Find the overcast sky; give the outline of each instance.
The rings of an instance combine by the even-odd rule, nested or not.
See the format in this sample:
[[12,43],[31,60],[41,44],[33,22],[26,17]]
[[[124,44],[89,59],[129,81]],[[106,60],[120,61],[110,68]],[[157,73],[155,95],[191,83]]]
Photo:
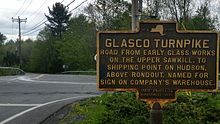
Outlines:
[[[27,22],[26,23],[22,22],[21,25],[22,33],[27,32],[31,30],[43,20],[46,19],[44,13],[48,15],[48,7],[50,7],[51,8],[54,3],[58,2],[62,2],[62,4],[67,5],[74,0],[1,0],[0,9],[0,15],[1,19],[0,20],[0,32],[5,35],[6,35],[8,39],[17,39],[18,37],[18,22],[16,22],[12,23],[12,17],[17,19],[19,15],[21,19],[23,19],[27,18]],[[22,35],[22,39],[33,38],[37,35],[39,31],[44,25],[40,27],[35,29],[33,33],[31,32],[25,35]],[[84,1],[85,0],[76,0],[69,6],[69,10],[73,9]],[[75,14],[80,11],[82,11],[82,7],[88,5],[88,2],[92,0],[88,0],[88,1],[82,4],[78,9],[73,11]]]
[[[65,5],[68,5],[70,2],[75,1],[69,6],[69,10],[73,9],[84,1],[84,0],[33,0],[1,0],[0,9],[0,18],[1,16],[0,23],[0,32],[5,35],[6,35],[8,39],[12,39],[14,40],[18,38],[18,23],[16,22],[12,23],[12,17],[17,19],[19,15],[21,19],[23,19],[27,18],[27,22],[25,23],[21,23],[22,34],[23,33],[27,32],[29,33],[27,33],[22,35],[22,39],[33,38],[31,39],[35,38],[38,33],[43,27],[44,25],[41,26],[35,29],[31,32],[27,31],[30,31],[36,26],[42,22],[42,20],[46,19],[44,14],[48,14],[48,7],[50,7],[51,8],[53,4],[57,2],[61,2]],[[216,15],[220,18],[219,13],[220,15],[220,0],[210,0],[211,2],[211,11],[212,15]],[[90,2],[94,0],[88,0],[88,1],[82,4],[78,9],[73,11],[73,15],[74,14],[81,12],[84,5],[85,7]],[[193,0],[197,3],[202,3],[202,1],[207,1],[205,0]]]

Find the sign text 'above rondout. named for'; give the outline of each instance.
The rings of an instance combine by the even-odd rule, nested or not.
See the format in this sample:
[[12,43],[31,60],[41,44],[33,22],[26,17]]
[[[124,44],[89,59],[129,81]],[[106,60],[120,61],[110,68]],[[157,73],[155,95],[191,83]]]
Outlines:
[[97,62],[98,76],[98,88],[102,90],[119,90],[123,91],[132,90],[137,90],[140,98],[143,99],[175,99],[175,92],[178,90],[206,91],[211,90],[215,90],[217,86],[217,70],[218,66],[217,59],[218,53],[217,33],[196,31],[195,32],[183,31],[176,31],[176,23],[168,22],[141,22],[139,31],[135,32],[117,32],[113,31],[99,32],[97,37],[97,48],[98,58]]

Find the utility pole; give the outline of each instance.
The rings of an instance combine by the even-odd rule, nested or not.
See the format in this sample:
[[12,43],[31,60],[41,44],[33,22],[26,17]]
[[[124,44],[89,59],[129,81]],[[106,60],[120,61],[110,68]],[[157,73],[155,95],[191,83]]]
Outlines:
[[132,31],[136,31],[137,29],[138,13],[138,0],[132,0]]
[[27,18],[23,19],[20,19],[19,15],[18,18],[13,18],[12,16],[12,22],[18,22],[19,26],[19,49],[18,47],[19,53],[19,67],[21,70],[22,66],[22,62],[21,51],[21,22],[25,22],[26,23],[27,22]]
[[139,18],[138,18],[140,14],[138,14],[142,12],[142,4],[143,0],[132,0],[132,31],[136,31],[138,27],[138,22]]

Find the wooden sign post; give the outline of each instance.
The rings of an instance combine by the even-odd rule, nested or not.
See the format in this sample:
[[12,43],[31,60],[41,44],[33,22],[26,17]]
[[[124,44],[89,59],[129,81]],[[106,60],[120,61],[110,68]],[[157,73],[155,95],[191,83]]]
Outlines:
[[175,101],[176,97],[176,92],[180,90],[201,91],[212,91],[217,89],[218,75],[218,39],[218,34],[213,32],[193,31],[178,31],[176,22],[162,22],[159,21],[155,22],[139,22],[139,31],[113,31],[97,32],[97,81],[98,89],[108,91],[137,91],[139,98],[149,103],[153,103],[157,102],[162,103],[169,101]]

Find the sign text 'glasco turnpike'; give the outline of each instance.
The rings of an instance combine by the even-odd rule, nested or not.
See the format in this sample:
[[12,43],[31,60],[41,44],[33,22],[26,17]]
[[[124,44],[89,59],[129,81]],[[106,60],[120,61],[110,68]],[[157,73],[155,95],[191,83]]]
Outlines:
[[175,100],[175,94],[177,90],[204,91],[212,91],[217,89],[218,71],[217,72],[218,66],[218,34],[213,32],[191,31],[178,31],[175,22],[140,22],[140,28],[137,32],[122,31],[124,32],[113,31],[98,32],[97,37],[97,77],[98,89],[103,90],[127,91],[134,90],[138,92],[138,96],[142,99],[150,101],[171,100]]

